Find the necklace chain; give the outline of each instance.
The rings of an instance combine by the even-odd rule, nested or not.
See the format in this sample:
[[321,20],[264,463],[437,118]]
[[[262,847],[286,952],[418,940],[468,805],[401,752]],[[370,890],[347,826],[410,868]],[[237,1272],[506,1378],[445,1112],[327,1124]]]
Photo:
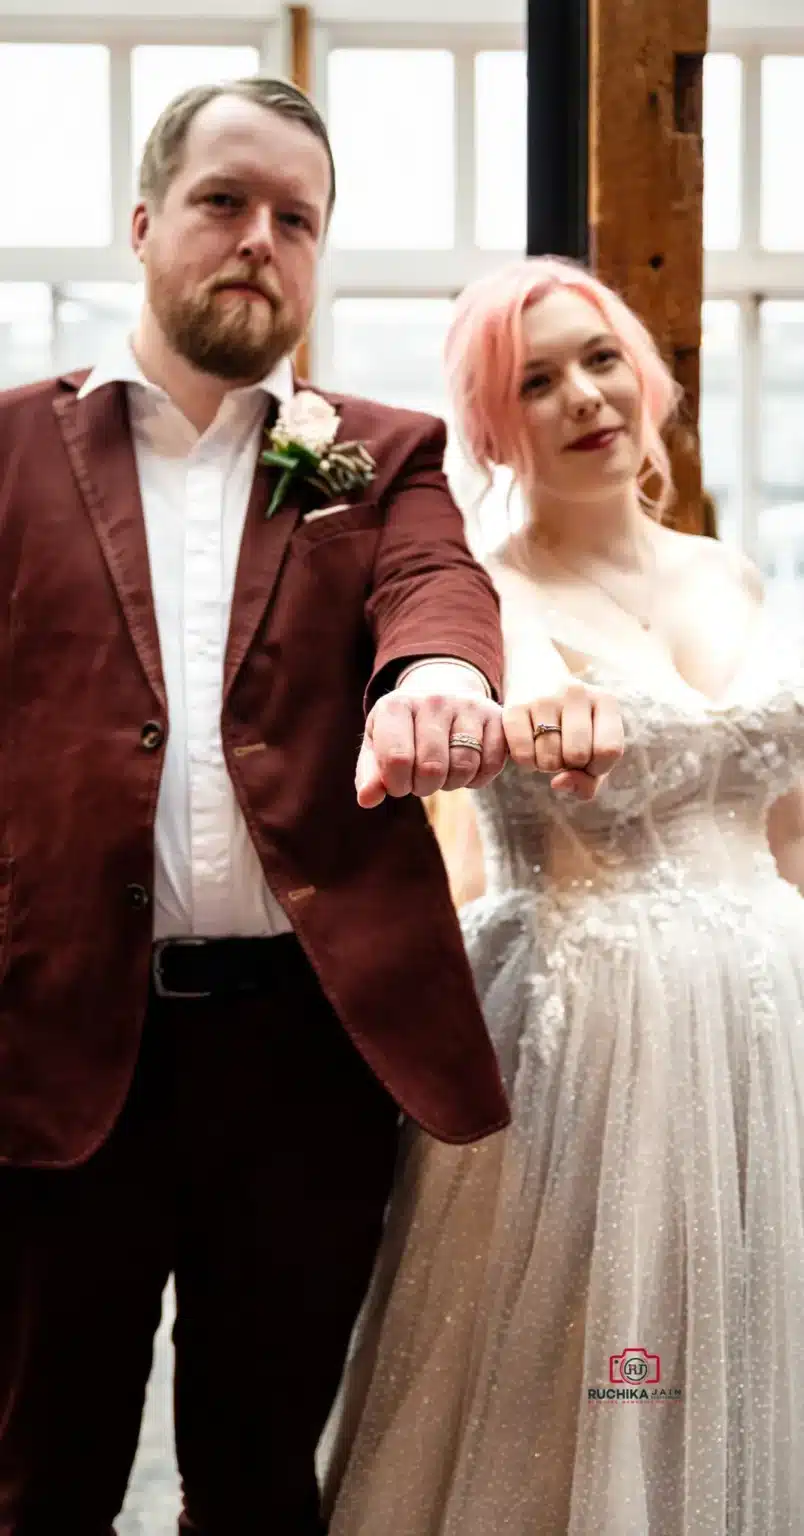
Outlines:
[[[550,554],[554,560],[566,570],[579,577],[590,582],[594,585],[625,614],[636,622],[646,631],[651,629],[653,622],[653,618],[649,613],[636,611],[623,602],[609,587],[588,572],[580,570],[576,567],[549,550]],[[650,604],[655,591],[655,580],[657,572],[657,564],[655,552],[651,546],[652,562],[652,579],[648,600]]]

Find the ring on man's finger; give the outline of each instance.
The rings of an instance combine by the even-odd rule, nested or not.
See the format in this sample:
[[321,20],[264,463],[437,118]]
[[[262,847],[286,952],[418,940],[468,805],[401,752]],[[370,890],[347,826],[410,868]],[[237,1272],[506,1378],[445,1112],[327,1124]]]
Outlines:
[[449,748],[462,747],[477,752],[482,755],[483,749],[482,741],[476,737],[468,733],[462,732],[456,732],[451,735],[449,739]]

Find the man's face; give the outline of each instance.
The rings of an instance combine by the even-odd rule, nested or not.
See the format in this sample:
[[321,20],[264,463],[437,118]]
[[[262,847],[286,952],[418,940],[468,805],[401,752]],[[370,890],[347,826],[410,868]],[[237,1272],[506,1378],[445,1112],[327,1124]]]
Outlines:
[[198,369],[228,381],[246,383],[261,379],[281,358],[291,352],[307,328],[314,302],[317,261],[326,228],[331,187],[330,167],[324,146],[306,126],[236,96],[221,96],[203,107],[190,125],[181,166],[158,209],[138,205],[133,216],[133,246],[145,269],[146,299],[170,347]]

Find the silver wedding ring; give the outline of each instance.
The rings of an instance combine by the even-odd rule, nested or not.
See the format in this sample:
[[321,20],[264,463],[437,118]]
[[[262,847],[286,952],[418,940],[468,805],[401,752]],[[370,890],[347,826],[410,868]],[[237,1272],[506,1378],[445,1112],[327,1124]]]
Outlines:
[[535,726],[533,734],[534,736],[534,741],[541,737],[542,735],[550,733],[556,733],[561,734],[561,727],[557,725],[540,723]]
[[458,732],[451,735],[449,739],[449,747],[463,747],[477,752],[482,755],[483,750],[482,741],[468,733]]

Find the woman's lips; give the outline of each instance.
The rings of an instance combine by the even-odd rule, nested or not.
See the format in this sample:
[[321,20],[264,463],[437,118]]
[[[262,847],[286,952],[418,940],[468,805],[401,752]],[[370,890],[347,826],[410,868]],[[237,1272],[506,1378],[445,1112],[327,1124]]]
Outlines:
[[591,452],[598,451],[608,448],[620,434],[622,428],[605,429],[588,434],[569,444],[566,451],[583,452]]

